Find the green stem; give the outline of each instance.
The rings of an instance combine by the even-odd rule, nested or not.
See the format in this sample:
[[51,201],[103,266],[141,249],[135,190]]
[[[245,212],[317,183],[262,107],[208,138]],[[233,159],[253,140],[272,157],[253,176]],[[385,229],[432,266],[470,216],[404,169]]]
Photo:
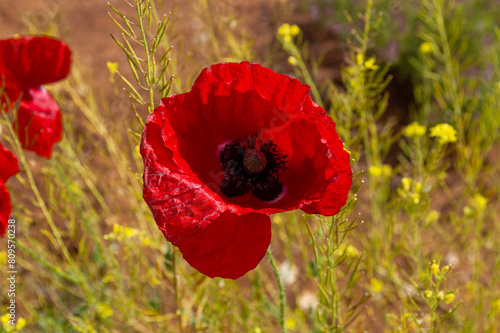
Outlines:
[[270,248],[268,248],[267,252],[267,256],[271,265],[272,269],[277,281],[278,286],[280,293],[280,321],[282,333],[286,333],[285,320],[285,306],[286,302],[285,299],[286,294],[285,291],[276,263],[272,255]]

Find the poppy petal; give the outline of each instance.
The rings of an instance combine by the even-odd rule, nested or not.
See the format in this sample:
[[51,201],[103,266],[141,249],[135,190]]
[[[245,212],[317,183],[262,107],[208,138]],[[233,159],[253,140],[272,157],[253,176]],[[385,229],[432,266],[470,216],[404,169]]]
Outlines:
[[350,166],[350,154],[343,148],[343,144],[335,130],[335,124],[322,108],[313,103],[313,108],[308,109],[319,118],[318,129],[324,139],[325,144],[328,146],[329,164],[326,176],[328,186],[323,197],[320,201],[313,202],[300,208],[305,212],[311,214],[321,214],[327,216],[336,215],[346,203],[348,193],[352,184],[352,170]]
[[144,198],[153,212],[158,227],[172,244],[178,246],[188,262],[201,272],[213,277],[237,278],[256,266],[265,253],[270,241],[270,220],[268,216],[259,214],[251,214],[240,216],[230,213],[226,204],[207,186],[188,170],[179,167],[173,159],[173,152],[165,145],[163,129],[162,109],[158,109],[149,116],[141,145],[141,154],[145,161],[144,184]]
[[59,40],[47,37],[29,36],[25,36],[18,38],[0,40],[0,76],[4,76],[7,83],[7,87],[16,87],[21,91],[36,88],[42,85],[58,81],[66,77],[70,71],[71,59],[71,52],[69,48],[66,44]]
[[11,151],[6,148],[0,143],[0,165],[2,166],[0,169],[0,182],[5,183],[9,178],[13,176],[19,172],[18,161],[15,155]]
[[1,180],[0,183],[0,236],[4,238],[8,223],[8,221],[12,208],[10,200],[10,196],[8,190],[5,185]]
[[271,222],[268,216],[260,214],[249,214],[242,216],[226,212],[207,224],[192,224],[181,232],[175,235],[170,235],[168,231],[164,231],[165,237],[179,248],[188,263],[202,273],[210,277],[218,277],[235,279],[240,277],[257,266],[265,254],[271,239]]
[[57,142],[61,140],[62,134],[62,124],[59,106],[45,89],[30,89],[23,97],[18,112],[18,120],[14,127],[17,133],[23,148],[34,152],[43,157],[50,158],[52,150],[52,146]]

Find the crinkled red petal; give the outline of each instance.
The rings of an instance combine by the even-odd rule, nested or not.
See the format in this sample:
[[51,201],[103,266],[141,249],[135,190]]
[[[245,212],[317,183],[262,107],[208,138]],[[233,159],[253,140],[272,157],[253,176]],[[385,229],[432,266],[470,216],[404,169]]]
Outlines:
[[1,180],[0,183],[0,236],[4,238],[6,230],[8,223],[8,219],[9,219],[12,208],[10,200],[10,196],[8,190],[5,185]]
[[[158,228],[163,231],[167,240],[178,246],[188,262],[201,272],[213,277],[237,278],[256,266],[264,254],[270,241],[270,221],[267,216],[258,214],[239,216],[229,213],[227,204],[192,172],[185,162],[179,163],[173,157],[179,158],[178,152],[173,151],[167,144],[171,138],[165,129],[168,123],[164,114],[166,109],[161,105],[149,117],[142,136],[141,151],[145,164],[143,197],[153,212]],[[246,237],[246,241],[236,243],[232,242],[237,236]]]
[[[260,98],[266,101],[272,101],[276,109],[253,109],[252,113],[272,113],[271,120],[282,122],[286,121],[289,115],[294,113],[299,109],[303,102],[305,97],[310,95],[310,87],[301,83],[301,82],[288,76],[279,74],[258,64],[252,64],[248,62],[240,63],[226,63],[216,64],[204,69],[195,82],[192,90],[199,90],[205,104],[209,96],[216,95],[221,95],[221,92],[230,93],[237,91],[244,93],[250,91],[257,93]],[[272,123],[266,124],[265,128],[273,128]],[[245,116],[238,122],[245,122]]]
[[18,121],[14,126],[23,148],[34,152],[43,157],[50,158],[52,150],[52,146],[57,142],[61,140],[62,134],[62,124],[60,111],[58,105],[44,88],[40,89],[30,89],[23,96],[18,112]]
[[168,232],[164,232],[166,238],[179,248],[188,263],[202,273],[210,277],[218,277],[234,279],[238,278],[256,267],[265,254],[271,239],[271,222],[268,216],[260,214],[250,214],[239,216],[230,212],[226,212],[209,223],[190,226],[174,236],[170,236]]
[[16,87],[21,91],[36,88],[42,85],[58,81],[66,77],[70,71],[71,59],[71,52],[68,46],[63,42],[53,38],[36,36],[25,36],[18,38],[0,40],[0,76],[4,76],[8,87]]
[[11,151],[6,148],[0,143],[0,166],[1,164],[0,173],[0,181],[4,183],[11,177],[18,173],[19,171],[18,161],[15,155]]
[[328,186],[321,200],[304,206],[301,209],[307,213],[312,214],[321,214],[327,216],[336,215],[346,203],[348,193],[352,184],[352,170],[350,166],[350,154],[344,149],[343,144],[335,130],[335,124],[322,108],[313,103],[313,108],[309,110],[319,118],[318,128],[328,148],[328,155],[330,156],[328,168],[326,175]]

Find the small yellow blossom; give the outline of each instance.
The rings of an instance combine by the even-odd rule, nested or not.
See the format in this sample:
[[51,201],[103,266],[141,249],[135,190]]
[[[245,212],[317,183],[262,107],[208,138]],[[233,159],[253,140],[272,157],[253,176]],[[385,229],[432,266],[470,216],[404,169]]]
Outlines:
[[392,174],[392,167],[390,165],[386,164],[385,163],[382,167],[382,172],[383,176],[388,177],[390,177]]
[[500,312],[500,298],[497,299],[491,302],[491,311],[495,312],[496,313]]
[[254,327],[253,333],[262,333],[262,331],[260,327]]
[[445,266],[441,269],[441,273],[444,274],[445,274],[449,271],[450,267],[451,266],[447,265]]
[[412,179],[407,177],[403,177],[401,181],[403,188],[406,192],[410,191],[412,180]]
[[142,240],[142,245],[145,246],[149,246],[151,242],[151,239],[148,237],[144,237]]
[[487,200],[487,199],[480,194],[476,194],[474,197],[474,202],[477,210],[479,211],[483,211],[486,207],[488,201]]
[[365,68],[376,71],[379,67],[380,66],[376,65],[376,59],[373,57],[369,58],[364,64]]
[[291,41],[293,37],[297,36],[300,32],[300,28],[296,25],[291,25],[287,23],[284,23],[279,27],[277,31],[278,35],[282,37],[285,42],[289,42]]
[[437,137],[438,139],[439,144],[443,145],[447,143],[457,142],[457,132],[451,125],[444,123],[435,126],[430,129],[430,136],[433,137]]
[[113,315],[113,311],[111,307],[107,304],[103,303],[99,303],[96,305],[96,309],[99,314],[102,318],[107,318]]
[[403,130],[403,134],[405,137],[414,138],[418,138],[422,136],[426,133],[426,127],[421,125],[417,122],[413,122],[404,128],[406,129]]
[[375,278],[372,278],[370,281],[370,286],[373,293],[376,294],[380,293],[383,289],[383,283],[379,280]]
[[449,304],[453,302],[455,297],[455,294],[453,293],[448,293],[444,298],[444,302],[445,304]]
[[292,66],[296,66],[298,63],[297,59],[293,56],[289,56],[288,59],[288,63]]
[[115,276],[111,274],[107,273],[109,274],[107,274],[102,278],[102,282],[104,283],[108,283],[115,280]]
[[7,263],[7,253],[4,251],[0,251],[0,266],[4,267],[3,266]]
[[435,261],[434,260],[430,267],[431,273],[435,276],[436,276],[440,273],[439,264],[435,263],[437,262]]
[[285,324],[286,328],[291,330],[295,329],[296,323],[295,319],[292,317],[288,317]]
[[419,50],[422,54],[426,54],[432,52],[433,48],[433,45],[429,42],[424,42],[420,45]]
[[443,300],[445,296],[443,291],[439,291],[437,294],[436,298],[440,301],[444,301]]
[[364,62],[364,57],[362,53],[358,53],[356,56],[356,62],[358,66],[362,66]]
[[9,324],[10,317],[8,313],[5,314],[0,317],[0,321],[5,329],[8,329],[6,328],[10,326],[6,326],[11,324]]
[[420,194],[418,193],[411,193],[411,195],[410,196],[414,204],[418,204],[420,201]]
[[359,250],[354,246],[350,244],[346,247],[345,253],[346,251],[347,256],[353,257],[357,257],[359,254]]
[[300,32],[300,28],[296,25],[294,24],[290,26],[290,35],[293,37],[297,36]]
[[274,215],[272,218],[273,223],[277,224],[279,225],[283,223],[283,218],[278,214],[279,215]]
[[359,254],[359,250],[354,246],[350,244],[342,243],[341,243],[338,248],[339,249],[336,249],[334,253],[339,256],[341,256],[345,254],[350,257],[357,257]]
[[22,330],[25,326],[26,324],[26,320],[23,318],[19,318],[17,323],[16,326],[16,330],[18,331]]
[[110,81],[113,82],[114,82],[114,77],[118,69],[118,62],[109,62],[108,60],[107,64],[108,70],[109,68],[110,76]]
[[377,178],[382,176],[387,177],[391,176],[392,172],[392,167],[389,165],[385,164],[381,166],[379,166],[373,165],[369,167],[369,172],[370,176]]
[[424,296],[427,298],[431,298],[433,294],[434,293],[430,290],[425,290],[424,292]]
[[440,217],[440,213],[438,211],[434,210],[432,210],[427,216],[425,220],[425,225],[428,226],[438,221],[439,217]]
[[373,177],[380,177],[382,174],[382,168],[380,166],[372,165],[369,168],[369,175]]

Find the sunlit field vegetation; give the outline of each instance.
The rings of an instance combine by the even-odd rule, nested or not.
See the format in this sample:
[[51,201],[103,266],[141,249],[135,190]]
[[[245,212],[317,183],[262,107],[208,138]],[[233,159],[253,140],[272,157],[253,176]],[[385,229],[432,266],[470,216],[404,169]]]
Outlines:
[[[115,49],[106,69],[83,66],[84,59],[95,55],[73,52],[71,72],[65,80],[47,87],[62,110],[64,131],[49,160],[22,149],[11,124],[16,112],[0,113],[0,139],[19,159],[20,173],[8,182],[16,228],[16,313],[17,327],[8,323],[7,238],[0,240],[1,289],[0,332],[420,332],[497,332],[500,325],[500,139],[500,3],[486,0],[384,0],[336,1],[332,0],[276,1],[266,7],[266,26],[254,26],[245,17],[256,14],[261,2],[246,10],[230,1],[191,0],[177,9],[165,0],[114,0],[109,5],[109,21],[115,24],[105,48]],[[143,163],[139,148],[146,118],[166,96],[187,92],[202,69],[215,63],[250,61],[291,76],[310,86],[312,100],[327,110],[350,157],[354,180],[345,207],[335,216],[310,215],[298,210],[272,215],[272,238],[269,253],[256,268],[237,280],[208,277],[193,269],[163,236],[143,198]],[[56,5],[49,12],[27,13],[16,19],[25,23],[21,35],[48,35],[64,39],[70,47],[80,42],[64,31],[64,24],[72,18],[62,15]],[[93,80],[96,71],[108,71],[105,83]],[[110,34],[89,26],[93,34]]]

